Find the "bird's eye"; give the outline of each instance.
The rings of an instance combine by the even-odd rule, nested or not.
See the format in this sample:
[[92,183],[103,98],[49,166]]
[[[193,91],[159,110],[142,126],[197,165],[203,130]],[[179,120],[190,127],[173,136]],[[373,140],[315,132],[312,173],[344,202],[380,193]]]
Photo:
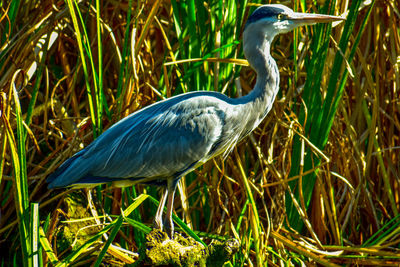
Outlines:
[[282,20],[286,18],[286,15],[284,14],[278,14],[277,17],[278,20]]

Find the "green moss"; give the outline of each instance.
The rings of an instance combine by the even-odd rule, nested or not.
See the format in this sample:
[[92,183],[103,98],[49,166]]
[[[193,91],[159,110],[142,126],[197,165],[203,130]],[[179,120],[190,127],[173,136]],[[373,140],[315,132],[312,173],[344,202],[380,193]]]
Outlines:
[[223,266],[226,262],[230,260],[235,253],[237,252],[240,247],[239,241],[236,239],[229,239],[223,242],[217,241],[216,241],[209,245],[208,248],[209,254],[208,252],[209,257],[207,259],[207,266]]
[[171,266],[223,266],[225,262],[230,260],[232,256],[236,253],[239,247],[239,242],[233,239],[223,242],[218,241],[213,243],[208,247],[204,247],[203,245],[192,238],[176,232],[172,241],[165,232],[154,229],[146,236],[146,247],[141,249],[141,259],[136,264],[139,266],[147,265],[152,266],[158,266],[162,265]]
[[64,202],[67,208],[67,212],[65,214],[65,221],[62,225],[57,235],[57,242],[59,251],[63,251],[71,246],[73,250],[79,247],[83,244],[95,234],[99,231],[99,229],[94,219],[92,220],[86,220],[93,216],[88,212],[87,208],[87,203],[85,199],[80,192],[74,192],[65,197]]

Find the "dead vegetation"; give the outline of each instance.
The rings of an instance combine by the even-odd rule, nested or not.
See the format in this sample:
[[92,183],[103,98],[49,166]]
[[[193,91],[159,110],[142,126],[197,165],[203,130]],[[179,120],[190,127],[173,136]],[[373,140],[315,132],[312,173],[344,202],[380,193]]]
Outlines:
[[[157,190],[143,186],[113,191],[104,186],[92,192],[94,202],[85,206],[93,217],[99,216],[97,239],[77,251],[68,246],[57,246],[57,230],[69,217],[62,200],[67,195],[64,191],[48,192],[45,178],[61,163],[118,120],[151,103],[187,91],[216,89],[234,97],[251,90],[256,74],[245,64],[238,40],[250,5],[241,1],[219,6],[219,1],[206,1],[201,3],[168,1],[105,1],[101,2],[43,1],[1,2],[0,7],[0,87],[1,91],[0,160],[0,247],[10,253],[1,255],[0,264],[18,265],[36,260],[41,264],[94,263],[99,257],[111,265],[121,264],[123,256],[135,261],[139,248],[144,242],[156,205],[147,194],[158,200]],[[318,28],[301,29],[296,36],[289,34],[279,37],[272,49],[281,73],[281,92],[273,109],[261,126],[224,160],[217,158],[183,179],[175,205],[176,215],[188,225],[184,232],[202,237],[206,241],[234,237],[241,241],[241,247],[230,263],[236,266],[269,264],[273,265],[300,264],[397,265],[399,261],[400,237],[400,70],[400,14],[396,1],[359,2],[358,13],[351,31],[347,32],[343,24],[334,27],[326,51],[326,64],[315,72],[321,73],[321,83],[313,86],[314,96],[308,96],[309,71],[316,62],[311,57],[316,54],[312,40],[317,37]],[[321,99],[320,107],[333,96],[326,90],[335,71],[340,71],[333,97],[339,101],[330,117],[316,117],[318,104],[309,109],[309,99]],[[348,14],[352,3],[340,2],[334,8],[335,15]],[[315,133],[314,126],[331,118],[333,123]],[[341,37],[348,34],[347,51],[339,50]],[[346,60],[336,70],[334,57],[341,53]],[[307,2],[307,11],[318,11],[311,2]],[[127,251],[111,253],[116,244]],[[242,92],[238,91],[234,81],[239,76]],[[327,140],[318,139],[324,130],[328,131]],[[342,93],[339,84],[347,74]],[[354,46],[354,58],[347,62]],[[98,28],[102,36],[98,42]]]

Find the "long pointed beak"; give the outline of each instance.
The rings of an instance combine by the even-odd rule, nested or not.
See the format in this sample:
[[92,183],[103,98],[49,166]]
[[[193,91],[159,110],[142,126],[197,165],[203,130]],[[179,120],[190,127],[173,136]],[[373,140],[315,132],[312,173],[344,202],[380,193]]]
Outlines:
[[345,20],[345,18],[337,16],[329,15],[318,14],[298,13],[296,12],[291,15],[289,15],[288,19],[293,21],[296,23],[305,24],[309,25],[317,23],[324,23],[336,21],[341,20]]

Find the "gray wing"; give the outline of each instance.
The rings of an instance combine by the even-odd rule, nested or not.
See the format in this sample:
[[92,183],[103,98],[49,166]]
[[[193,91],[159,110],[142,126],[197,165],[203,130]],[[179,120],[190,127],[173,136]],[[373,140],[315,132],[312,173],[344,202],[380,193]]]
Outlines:
[[224,125],[226,103],[219,99],[208,96],[191,97],[180,102],[178,100],[162,102],[133,114],[122,120],[109,129],[86,148],[69,159],[52,175],[47,179],[50,183],[49,187],[61,187],[78,184],[99,183],[125,179],[150,181],[172,177],[176,178],[193,169],[213,156],[218,148]]

